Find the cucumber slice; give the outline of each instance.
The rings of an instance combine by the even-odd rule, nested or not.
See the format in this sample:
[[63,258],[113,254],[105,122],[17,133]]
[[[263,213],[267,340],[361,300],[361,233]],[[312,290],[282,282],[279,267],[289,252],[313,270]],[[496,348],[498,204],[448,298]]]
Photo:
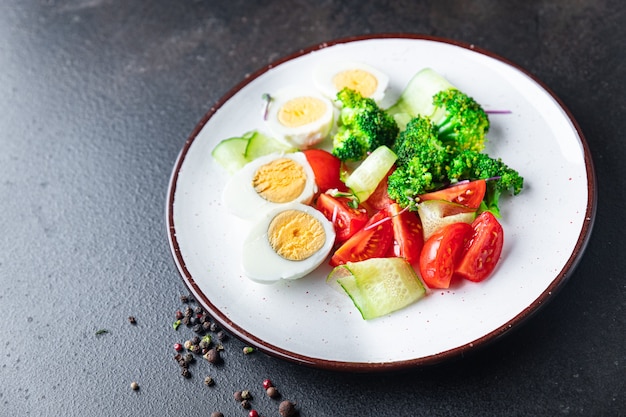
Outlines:
[[297,149],[292,146],[279,141],[258,131],[253,133],[248,142],[248,144],[245,150],[245,157],[250,161],[251,161],[259,157],[278,152],[288,153],[295,152]]
[[246,149],[250,138],[245,136],[241,137],[235,137],[222,140],[213,150],[211,154],[214,159],[231,174],[237,171],[246,164],[248,160],[245,155]]
[[345,264],[334,268],[329,275],[327,281],[336,281],[350,297],[362,316],[366,320],[380,317],[406,307],[426,295],[426,289],[410,264],[403,258],[374,258],[363,261]]
[[402,124],[406,125],[405,120],[409,120],[418,115],[430,117],[436,123],[443,114],[434,114],[433,96],[439,92],[445,90],[456,87],[437,72],[430,68],[424,68],[415,74],[403,91],[397,102],[386,111]]
[[436,231],[440,228],[449,224],[459,222],[472,223],[476,216],[476,210],[459,204],[443,200],[426,200],[417,205],[418,212],[423,228],[424,240],[426,240]]
[[345,181],[345,185],[350,188],[360,202],[364,202],[375,190],[380,182],[386,175],[397,159],[397,155],[386,146],[383,145],[374,150],[348,177]]

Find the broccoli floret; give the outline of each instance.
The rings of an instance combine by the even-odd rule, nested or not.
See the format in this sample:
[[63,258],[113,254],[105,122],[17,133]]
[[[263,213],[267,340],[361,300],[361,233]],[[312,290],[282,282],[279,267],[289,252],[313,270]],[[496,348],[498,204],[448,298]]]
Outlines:
[[523,188],[524,180],[522,176],[515,170],[506,165],[500,158],[493,158],[486,154],[471,150],[467,150],[458,154],[451,160],[448,175],[451,181],[470,179],[468,180],[484,179],[488,179],[486,194],[481,209],[483,211],[490,211],[495,215],[499,217],[500,215],[498,203],[503,192],[509,192],[514,195],[519,194]]
[[454,87],[439,92],[433,96],[434,113],[430,116],[436,128],[438,137],[444,144],[449,146],[456,152],[467,150],[480,151],[484,149],[486,138],[490,125],[488,116],[481,106],[472,98]]
[[403,207],[416,208],[416,198],[421,194],[439,188],[448,182],[447,172],[449,163],[453,156],[449,147],[445,146],[438,138],[433,125],[428,118],[418,116],[410,121],[404,130],[399,134],[393,149],[398,157],[395,171],[388,177],[388,195]]
[[344,87],[337,95],[337,100],[341,106],[337,131],[333,138],[333,154],[343,161],[360,161],[370,152],[382,145],[391,147],[398,135],[399,129],[394,119],[378,106],[373,99],[362,97],[360,93]]

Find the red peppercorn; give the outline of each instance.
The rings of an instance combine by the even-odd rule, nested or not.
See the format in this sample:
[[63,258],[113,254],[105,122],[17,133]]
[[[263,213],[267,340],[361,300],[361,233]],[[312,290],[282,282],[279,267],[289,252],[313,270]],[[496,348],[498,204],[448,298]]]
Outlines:
[[175,343],[174,345],[174,349],[179,352],[183,350],[183,345],[179,343]]
[[265,379],[263,382],[263,386],[266,390],[271,387],[273,387],[273,383],[269,379]]
[[259,413],[256,410],[252,409],[248,414],[249,417],[259,417]]

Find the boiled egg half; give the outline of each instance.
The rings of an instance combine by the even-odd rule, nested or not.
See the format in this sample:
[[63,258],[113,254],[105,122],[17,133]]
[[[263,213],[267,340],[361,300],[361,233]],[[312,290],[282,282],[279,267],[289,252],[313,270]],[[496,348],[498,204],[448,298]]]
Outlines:
[[323,141],[329,134],[333,125],[335,111],[331,101],[315,90],[298,87],[286,87],[272,94],[267,113],[266,122],[269,128],[277,138],[290,145],[300,149],[307,149]]
[[242,252],[242,263],[244,274],[253,281],[264,283],[271,283],[282,279],[291,280],[301,278],[316,269],[326,258],[333,247],[335,236],[334,226],[321,212],[310,206],[298,203],[293,203],[265,213],[258,222],[254,224],[244,242]]
[[348,61],[338,61],[340,62],[325,63],[318,65],[315,69],[313,75],[314,82],[317,88],[327,97],[334,99],[339,91],[346,87],[359,92],[362,96],[371,98],[378,103],[383,99],[389,83],[389,77],[378,69],[364,63]]
[[293,153],[274,153],[260,157],[250,162],[234,173],[225,186],[222,199],[228,211],[238,217],[245,219],[252,219],[264,212],[291,203],[309,204],[317,191],[314,173],[305,155],[301,152]]

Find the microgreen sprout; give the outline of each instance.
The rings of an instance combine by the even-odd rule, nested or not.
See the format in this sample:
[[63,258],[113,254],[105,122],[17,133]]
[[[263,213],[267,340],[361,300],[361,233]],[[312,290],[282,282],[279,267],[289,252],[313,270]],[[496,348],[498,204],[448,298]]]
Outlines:
[[267,120],[269,109],[270,104],[273,99],[269,93],[264,93],[262,94],[262,98],[265,102],[265,105],[263,115],[263,119],[266,120]]

